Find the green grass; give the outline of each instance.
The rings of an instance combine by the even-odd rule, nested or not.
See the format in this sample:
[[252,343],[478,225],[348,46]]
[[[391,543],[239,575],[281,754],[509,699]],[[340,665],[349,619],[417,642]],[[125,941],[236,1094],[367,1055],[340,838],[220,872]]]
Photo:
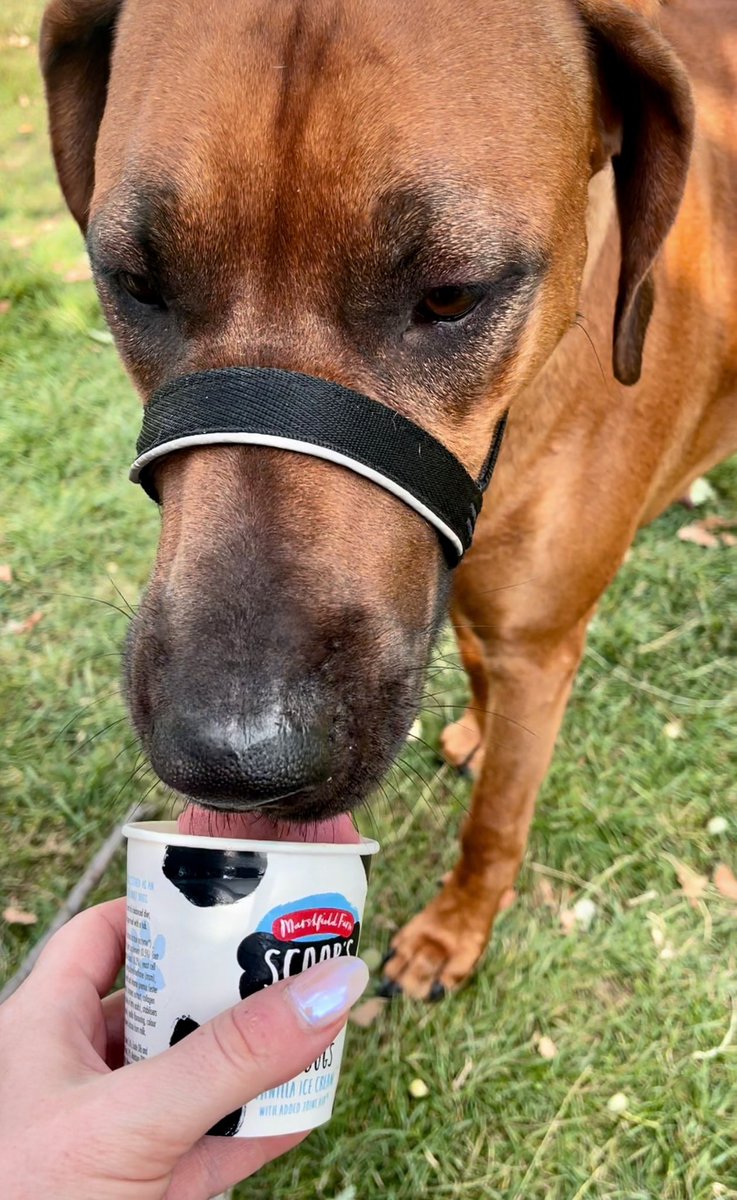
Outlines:
[[[420,1197],[515,1200],[702,1200],[737,1195],[737,1044],[709,1059],[693,1058],[723,1040],[737,996],[737,911],[710,889],[694,910],[679,892],[672,857],[708,875],[718,859],[737,867],[735,736],[735,550],[702,550],[675,538],[689,516],[675,508],[639,536],[630,559],[602,604],[535,821],[516,906],[500,919],[492,946],[477,977],[458,997],[432,1008],[396,1001],[369,1030],[351,1029],[337,1115],[330,1126],[240,1190],[249,1200],[408,1200]],[[157,534],[156,512],[124,478],[137,430],[137,403],[111,348],[90,336],[104,327],[90,283],[65,280],[82,262],[82,241],[61,203],[48,156],[34,47],[9,45],[9,35],[34,37],[39,4],[6,0],[0,20],[0,295],[12,305],[0,318],[0,563],[12,564],[14,583],[0,586],[0,907],[12,902],[38,916],[36,927],[0,925],[0,976],[14,970],[108,830],[152,785],[124,720],[117,682],[126,615],[117,588],[134,604],[149,568]],[[433,894],[437,880],[452,863],[468,785],[439,764],[434,752],[443,719],[459,712],[466,689],[447,640],[444,672],[432,682],[446,710],[430,705],[423,716],[423,745],[413,744],[371,813],[385,849],[376,864],[363,949],[384,950],[392,931]],[[558,911],[585,895],[594,900],[598,912],[589,932],[564,936]],[[708,510],[731,516],[737,512],[737,463],[712,472],[719,499]],[[534,1048],[537,1032],[553,1037],[559,1054],[545,1062]],[[122,891],[124,866],[117,860],[99,896]],[[27,635],[6,630],[38,610],[44,617]],[[624,1116],[612,1116],[606,1102],[620,1090],[629,1098]],[[706,822],[716,814],[729,818],[726,834],[709,836]],[[428,1083],[428,1098],[412,1101],[407,1088],[415,1077]],[[662,731],[678,719],[683,736],[670,740]],[[646,648],[673,629],[671,640]]]

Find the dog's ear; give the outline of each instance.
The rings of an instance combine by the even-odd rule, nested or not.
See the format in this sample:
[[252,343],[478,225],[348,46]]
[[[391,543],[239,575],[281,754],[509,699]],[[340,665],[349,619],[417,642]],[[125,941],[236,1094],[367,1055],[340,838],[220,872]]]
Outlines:
[[63,194],[71,212],[85,233],[94,183],[95,146],[106,100],[110,63],[116,18],[124,0],[52,0],[45,12],[40,32],[40,61],[46,89],[52,149]]
[[685,186],[693,136],[694,110],[689,80],[681,61],[647,17],[657,15],[658,3],[647,0],[575,0],[591,34],[598,84],[599,137],[593,165],[596,171],[612,160],[621,237],[621,265],[614,323],[613,352],[614,376],[624,384],[634,384],[640,377],[644,340],[654,301],[654,287],[650,272],[657,254],[676,216]]

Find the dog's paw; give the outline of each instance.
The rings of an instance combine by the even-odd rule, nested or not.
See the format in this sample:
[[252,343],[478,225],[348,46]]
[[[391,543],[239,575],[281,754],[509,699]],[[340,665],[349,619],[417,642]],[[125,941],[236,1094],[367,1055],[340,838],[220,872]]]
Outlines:
[[384,964],[384,976],[380,994],[390,997],[402,993],[417,999],[434,1001],[457,989],[471,975],[487,944],[493,914],[473,912],[464,893],[450,884],[420,913],[394,936],[391,951]]
[[467,710],[459,720],[445,727],[440,736],[440,743],[442,755],[448,764],[476,778],[480,772],[483,760],[483,751],[481,731],[475,715]]

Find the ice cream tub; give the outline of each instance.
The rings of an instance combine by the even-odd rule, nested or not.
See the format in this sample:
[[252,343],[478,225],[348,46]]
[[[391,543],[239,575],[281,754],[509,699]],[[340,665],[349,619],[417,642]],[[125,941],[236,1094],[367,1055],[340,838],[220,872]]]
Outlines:
[[[174,821],[129,823],[123,830],[128,840],[125,1037],[125,1062],[132,1062],[158,1054],[243,998],[329,958],[357,954],[371,858],[379,844],[363,838],[347,843],[255,840],[181,833]],[[346,1030],[296,1078],[265,1093],[219,1121],[209,1133],[225,1136],[248,1137],[283,1134],[311,1129],[328,1121],[333,1111]]]

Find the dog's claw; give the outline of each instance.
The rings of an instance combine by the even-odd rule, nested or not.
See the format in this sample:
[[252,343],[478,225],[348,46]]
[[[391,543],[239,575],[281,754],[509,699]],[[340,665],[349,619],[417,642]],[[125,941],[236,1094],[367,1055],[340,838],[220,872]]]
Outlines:
[[431,986],[428,998],[431,1002],[438,1002],[445,998],[446,993],[446,989],[440,981],[434,980]]
[[390,948],[384,956],[381,962],[382,969],[395,956],[396,952],[395,948]]
[[402,989],[399,983],[393,980],[387,979],[383,979],[377,990],[377,995],[382,998],[391,999],[402,994]]

